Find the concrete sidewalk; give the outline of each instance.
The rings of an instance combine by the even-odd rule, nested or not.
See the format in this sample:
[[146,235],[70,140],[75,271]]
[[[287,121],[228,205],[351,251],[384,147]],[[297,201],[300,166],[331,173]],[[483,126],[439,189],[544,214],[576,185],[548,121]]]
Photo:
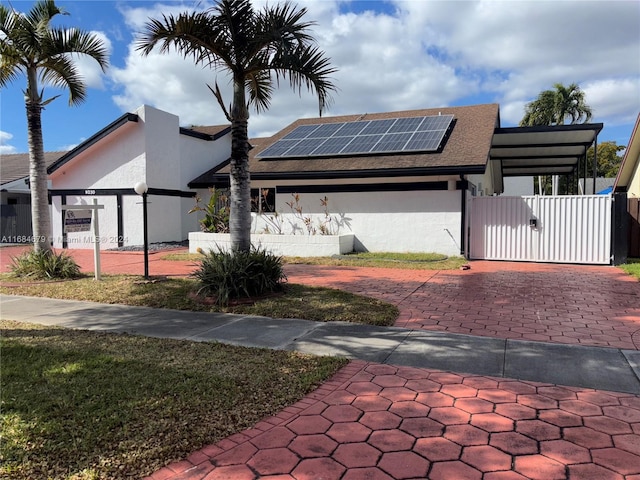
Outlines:
[[582,387],[640,394],[640,351],[493,338],[441,332],[361,325],[339,322],[323,323],[297,319],[275,319],[263,317],[168,310],[51,299],[1,295],[1,318],[64,327],[134,334],[197,341],[214,341],[252,347],[293,350],[316,355],[332,355],[384,364],[415,367]]
[[640,351],[479,337],[452,333],[248,316],[189,312],[5,295],[0,295],[0,318],[56,326],[200,341],[217,341],[245,346],[295,350],[308,353],[340,355],[355,359],[324,384],[293,405],[245,430],[192,453],[151,474],[146,480],[254,480],[262,478],[285,480],[385,480],[415,479],[444,480],[554,480],[638,480],[640,476]]

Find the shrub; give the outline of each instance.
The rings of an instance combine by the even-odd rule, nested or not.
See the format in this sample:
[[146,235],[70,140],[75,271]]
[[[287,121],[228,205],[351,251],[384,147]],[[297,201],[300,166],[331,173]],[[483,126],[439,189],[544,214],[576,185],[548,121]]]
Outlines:
[[282,258],[266,252],[262,249],[253,249],[249,252],[225,252],[221,250],[204,253],[200,266],[192,275],[199,283],[198,295],[214,296],[217,305],[227,305],[230,299],[246,297],[250,298],[279,290],[286,279],[282,264]]
[[62,279],[75,278],[80,276],[80,268],[74,260],[63,252],[57,254],[51,251],[44,250],[38,251],[31,250],[11,259],[12,261],[10,268],[12,274],[18,277],[30,277],[36,279]]
[[211,194],[209,201],[204,207],[200,205],[201,199],[198,195],[196,198],[196,205],[187,213],[200,212],[204,212],[204,218],[199,220],[202,232],[215,233],[229,233],[229,226],[230,212],[228,202],[228,197],[221,191],[211,187],[209,190]]

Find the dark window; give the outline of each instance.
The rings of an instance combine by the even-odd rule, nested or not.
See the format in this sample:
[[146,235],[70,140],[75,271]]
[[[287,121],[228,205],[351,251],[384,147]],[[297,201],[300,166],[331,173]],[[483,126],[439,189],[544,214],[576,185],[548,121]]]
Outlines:
[[251,208],[252,212],[264,213],[268,213],[275,212],[275,188],[268,189],[252,189],[251,192],[252,206]]

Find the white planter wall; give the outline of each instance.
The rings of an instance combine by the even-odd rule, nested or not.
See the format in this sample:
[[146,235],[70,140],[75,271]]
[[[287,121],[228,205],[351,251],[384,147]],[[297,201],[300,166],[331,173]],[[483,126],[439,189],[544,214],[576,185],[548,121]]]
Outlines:
[[[386,252],[433,252],[453,256],[460,255],[461,235],[461,192],[457,190],[441,191],[367,192],[327,193],[329,201],[329,211],[334,218],[338,219],[340,226],[333,233],[354,233],[354,250],[359,251]],[[315,218],[314,224],[325,217],[319,200],[325,196],[319,192],[311,194],[300,194],[300,205],[303,210],[303,215],[311,215]],[[285,204],[292,199],[291,194],[278,194],[276,201],[276,211],[281,212],[291,212],[290,208]],[[259,233],[263,231],[264,220],[254,219],[253,232]],[[283,225],[288,225],[294,216],[290,213],[282,213]],[[284,233],[290,233],[290,227]]]
[[[320,257],[344,254],[352,252],[354,238],[353,234],[339,235],[283,235],[251,234],[252,245],[281,256]],[[231,243],[229,234],[197,232],[190,232],[189,237],[189,253],[197,253],[199,248],[205,251],[230,250]]]

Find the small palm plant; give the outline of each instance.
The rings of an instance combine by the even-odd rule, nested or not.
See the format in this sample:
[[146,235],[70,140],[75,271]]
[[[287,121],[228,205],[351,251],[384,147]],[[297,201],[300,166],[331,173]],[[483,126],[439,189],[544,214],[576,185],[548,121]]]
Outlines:
[[234,299],[245,298],[253,298],[281,290],[286,279],[283,268],[282,258],[259,248],[252,248],[250,252],[239,252],[211,251],[204,253],[199,267],[192,275],[199,283],[198,295],[211,296],[217,305],[224,306]]
[[36,250],[34,249],[11,259],[12,261],[10,268],[11,274],[17,277],[28,278],[40,280],[63,279],[77,278],[81,275],[80,268],[73,258],[62,252],[59,254],[49,250]]

